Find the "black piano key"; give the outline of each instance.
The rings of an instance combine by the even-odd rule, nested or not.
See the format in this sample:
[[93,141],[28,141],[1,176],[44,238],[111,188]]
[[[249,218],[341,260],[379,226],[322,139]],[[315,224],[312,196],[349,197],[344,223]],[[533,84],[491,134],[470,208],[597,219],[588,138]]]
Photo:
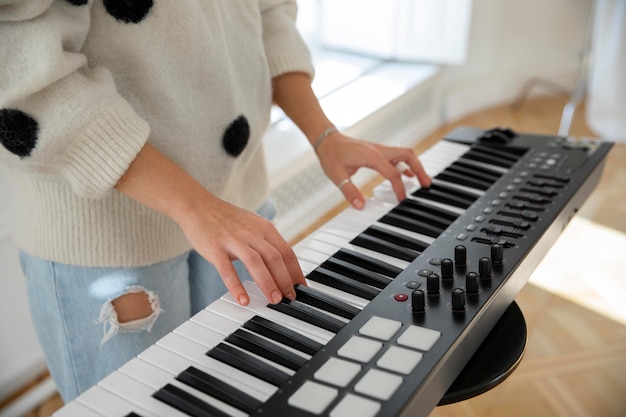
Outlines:
[[366,233],[361,233],[349,243],[387,255],[410,262],[411,262],[421,253],[416,251],[400,246],[378,237],[369,235]]
[[352,320],[361,310],[343,301],[329,295],[316,289],[298,284],[295,286],[296,294],[296,299],[302,302],[324,310],[341,317]]
[[227,336],[225,341],[238,347],[245,350],[290,369],[297,371],[306,363],[307,359],[288,350],[276,344],[253,333],[240,329]]
[[425,213],[421,215],[423,216],[426,214],[432,215],[434,218],[424,217],[425,220],[431,221],[434,223],[439,223],[445,228],[460,216],[457,213],[450,211],[438,206],[432,205],[422,201],[418,201],[410,199],[405,199],[391,211],[398,209],[402,210],[405,209],[412,209],[421,213]]
[[338,333],[345,325],[346,323],[327,314],[319,310],[317,310],[307,305],[296,300],[290,300],[285,298],[279,304],[268,304],[268,308],[278,311],[316,326],[334,333]]
[[143,417],[138,414],[134,412],[131,412],[124,417]]
[[259,359],[248,353],[231,346],[224,343],[220,343],[205,354],[215,359],[271,384],[279,387],[289,379],[290,375],[271,365]]
[[171,384],[167,384],[152,395],[153,397],[163,402],[184,413],[194,417],[228,417],[230,416],[212,405],[205,402],[199,399],[179,388]]
[[434,237],[438,237],[445,229],[433,226],[425,222],[408,217],[394,212],[390,212],[379,219],[378,221],[382,223],[391,225],[428,236]]
[[369,235],[375,236],[398,245],[421,253],[430,245],[423,241],[406,235],[377,225],[371,225],[363,232]]
[[496,172],[491,171],[474,166],[468,166],[461,161],[456,161],[444,170],[459,174],[466,175],[467,177],[482,181],[491,184],[495,183],[501,176],[501,174]]
[[321,283],[365,299],[370,300],[374,299],[380,290],[338,273],[321,267],[318,267],[307,275],[308,279]]
[[505,147],[498,148],[500,147],[487,146],[479,144],[475,144],[473,148],[478,151],[509,161],[513,163],[517,162],[525,153],[525,150],[517,149],[513,147],[509,148]]
[[503,168],[494,169],[483,165],[479,166],[471,162],[471,160],[464,160],[462,157],[453,163],[454,166],[460,166],[468,169],[472,171],[476,174],[487,175],[485,176],[490,176],[495,183],[503,174],[503,172],[498,170]]
[[212,397],[243,411],[249,414],[259,408],[263,403],[259,400],[213,376],[202,371],[194,367],[189,367],[178,375],[176,379]]
[[373,258],[372,257],[346,248],[342,248],[331,257],[358,265],[362,266],[362,267],[389,277],[394,278],[402,272],[403,270],[397,266],[391,265],[386,262]]
[[383,290],[393,279],[385,275],[383,275],[347,261],[332,256],[320,265],[320,266],[346,276],[357,280],[366,284]]
[[318,342],[292,330],[260,316],[255,316],[243,324],[244,328],[271,339],[304,353],[312,356],[325,346]]
[[[453,221],[446,218],[441,217],[435,214],[428,213],[421,210],[413,207],[409,204],[403,203],[405,204],[400,204],[392,209],[391,208],[390,213],[395,213],[411,219],[418,220],[430,225],[443,229],[447,228]],[[405,202],[409,201],[418,203],[420,203],[414,200],[407,199]]]
[[472,148],[465,154],[461,157],[505,168],[510,168],[516,161],[511,161],[510,159],[491,153],[485,152],[484,149]]
[[423,198],[443,203],[464,209],[468,208],[477,197],[478,196],[471,196],[463,195],[459,190],[444,186],[440,184],[431,183],[430,188],[420,188],[413,193],[414,196]]
[[449,182],[480,190],[487,190],[492,184],[492,183],[478,179],[472,178],[463,173],[458,173],[451,170],[446,170],[433,177],[440,180]]

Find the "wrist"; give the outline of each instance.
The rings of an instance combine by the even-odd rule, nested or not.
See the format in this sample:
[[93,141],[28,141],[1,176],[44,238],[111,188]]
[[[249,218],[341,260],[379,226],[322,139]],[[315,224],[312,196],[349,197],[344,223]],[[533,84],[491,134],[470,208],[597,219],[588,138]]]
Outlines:
[[315,152],[317,153],[318,151],[319,146],[324,142],[327,137],[336,132],[338,132],[338,129],[334,126],[332,126],[327,128],[319,135],[313,140],[312,144]]

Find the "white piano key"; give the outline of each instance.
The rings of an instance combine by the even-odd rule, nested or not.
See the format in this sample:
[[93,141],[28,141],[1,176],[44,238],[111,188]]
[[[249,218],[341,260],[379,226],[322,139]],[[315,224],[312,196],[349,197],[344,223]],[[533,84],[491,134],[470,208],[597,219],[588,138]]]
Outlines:
[[188,393],[198,399],[203,401],[228,414],[234,417],[247,417],[246,413],[187,385],[177,380],[170,374],[149,363],[139,359],[133,359],[121,368],[119,371],[149,386],[156,392],[168,383]]
[[293,250],[299,260],[304,260],[304,261],[318,265],[324,262],[329,256],[323,253],[306,247],[301,244],[301,241],[299,244],[293,247]]
[[[144,417],[154,416],[156,415],[144,410],[124,399],[96,385],[86,391],[77,398],[77,402],[81,404],[100,415],[115,417],[128,415],[129,413],[134,412]],[[90,414],[76,414],[81,416]]]
[[393,225],[382,223],[376,222],[375,225],[381,228],[394,232],[401,234],[410,238],[416,239],[428,244],[429,245],[436,240],[433,237],[402,228]]
[[153,345],[138,356],[139,358],[156,366],[173,375],[177,375],[189,367],[192,366],[215,377],[232,386],[245,392],[261,401],[266,401],[275,391],[275,387],[268,384],[259,386],[259,387],[244,382],[251,382],[247,379],[243,382],[226,373],[220,372],[214,367],[207,366],[199,361],[193,361],[169,350],[165,349],[161,346]]
[[255,387],[260,391],[269,395],[275,393],[276,387],[244,372],[234,368],[206,355],[207,349],[206,347],[175,333],[171,333],[159,341],[157,345],[186,358],[192,361],[200,364],[207,368],[212,369],[223,375],[228,375],[233,379],[238,381],[242,384],[248,386]]
[[342,300],[360,309],[363,309],[370,302],[363,298],[356,296],[326,285],[311,280],[307,280],[307,284],[312,288],[316,289],[327,294]]
[[[314,242],[318,240],[322,242],[335,247],[333,253],[342,248],[349,249],[358,252],[402,269],[405,269],[410,263],[404,260],[397,258],[368,249],[347,242],[342,238],[323,232],[317,232],[301,242],[302,246],[302,251],[310,251],[320,253],[316,251]],[[307,256],[313,257],[313,255],[307,252]],[[327,255],[325,260],[331,255]],[[309,244],[309,247],[304,246]]]
[[225,336],[232,333],[241,327],[240,323],[234,320],[223,317],[205,309],[192,317],[191,321],[213,330]]
[[471,159],[469,159],[461,158],[462,161],[467,164],[475,166],[479,168],[482,168],[500,173],[500,174],[504,174],[509,171],[509,169],[502,167]]
[[[254,316],[258,315],[282,325],[307,337],[321,344],[326,344],[329,339],[318,334],[319,328],[315,327],[311,332],[311,325],[303,322],[297,323],[294,318],[285,319],[285,315],[266,308],[259,312],[254,309],[242,307],[234,303],[234,300],[228,301],[220,299],[207,306],[207,309],[227,317],[232,317],[241,322],[242,324]],[[282,321],[275,320],[274,316],[278,316],[277,318]],[[304,323],[304,326],[299,326],[300,323]]]
[[60,410],[59,408],[52,416],[55,417],[101,417],[106,415],[101,413],[97,413],[81,403],[77,401],[73,401],[63,406]]
[[462,192],[469,193],[477,198],[483,195],[485,192],[481,190],[467,186],[451,182],[439,179],[433,181],[434,184],[439,184],[449,188],[458,190]]
[[175,328],[174,332],[205,346],[209,349],[222,342],[224,338],[224,334],[220,333],[219,332],[203,326],[195,322],[189,320]]
[[184,417],[185,415],[172,407],[152,397],[154,389],[123,373],[116,371],[98,383],[98,386],[135,405],[142,409],[147,410],[148,412],[158,416]]
[[[207,349],[209,349],[224,341],[225,335],[216,331],[191,321],[187,321],[173,331],[198,343],[203,344],[203,340],[210,340],[213,336],[211,335],[219,335],[220,339],[218,343],[209,345],[207,345]],[[253,353],[244,350],[236,346],[233,346],[237,349],[249,353],[260,360],[269,364],[283,372],[293,376],[294,371],[283,366],[270,361]],[[230,331],[227,335],[231,333]]]
[[[268,302],[263,294],[254,282],[246,281],[243,284],[250,297],[250,302],[245,308],[254,312],[268,319],[284,325],[290,328],[297,329],[302,333],[311,336],[315,336],[313,340],[317,340],[324,345],[336,334],[285,314],[271,309],[267,307]],[[220,298],[233,304],[237,304],[230,294],[226,294]]]
[[433,206],[455,213],[459,215],[463,214],[466,210],[459,207],[454,206],[424,198],[410,195],[406,198],[410,199]]
[[[310,250],[323,254],[325,257],[323,261],[320,264],[334,254],[341,246],[336,245],[332,245],[323,241],[318,240],[311,236],[305,239],[298,243],[297,247],[296,254],[302,253],[302,256],[313,256],[309,253],[309,249]],[[302,251],[299,249],[302,248]]]
[[314,263],[303,259],[298,258],[298,261],[300,265],[302,271],[304,275],[306,275],[316,268],[319,265]]

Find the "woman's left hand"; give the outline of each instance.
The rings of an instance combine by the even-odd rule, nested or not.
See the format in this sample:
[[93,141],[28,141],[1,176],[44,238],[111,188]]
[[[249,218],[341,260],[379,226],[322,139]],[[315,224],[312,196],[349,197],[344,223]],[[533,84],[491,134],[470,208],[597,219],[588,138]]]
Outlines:
[[315,149],[323,169],[328,178],[336,184],[345,197],[353,207],[360,209],[364,207],[365,201],[364,197],[357,187],[350,181],[351,176],[355,174],[359,168],[369,168],[375,170],[390,182],[397,198],[400,202],[407,196],[401,175],[416,177],[422,186],[429,188],[431,181],[413,150],[409,148],[389,146],[357,139],[349,137],[337,131],[328,135]]

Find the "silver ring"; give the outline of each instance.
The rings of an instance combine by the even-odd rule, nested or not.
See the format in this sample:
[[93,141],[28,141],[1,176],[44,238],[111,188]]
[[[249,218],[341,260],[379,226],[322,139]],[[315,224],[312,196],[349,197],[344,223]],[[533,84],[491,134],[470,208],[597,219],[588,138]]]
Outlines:
[[410,169],[410,167],[407,163],[403,161],[400,161],[395,164],[396,169],[402,173],[403,172]]
[[347,178],[341,181],[341,182],[337,184],[337,187],[340,189],[345,185],[351,182],[350,178]]

